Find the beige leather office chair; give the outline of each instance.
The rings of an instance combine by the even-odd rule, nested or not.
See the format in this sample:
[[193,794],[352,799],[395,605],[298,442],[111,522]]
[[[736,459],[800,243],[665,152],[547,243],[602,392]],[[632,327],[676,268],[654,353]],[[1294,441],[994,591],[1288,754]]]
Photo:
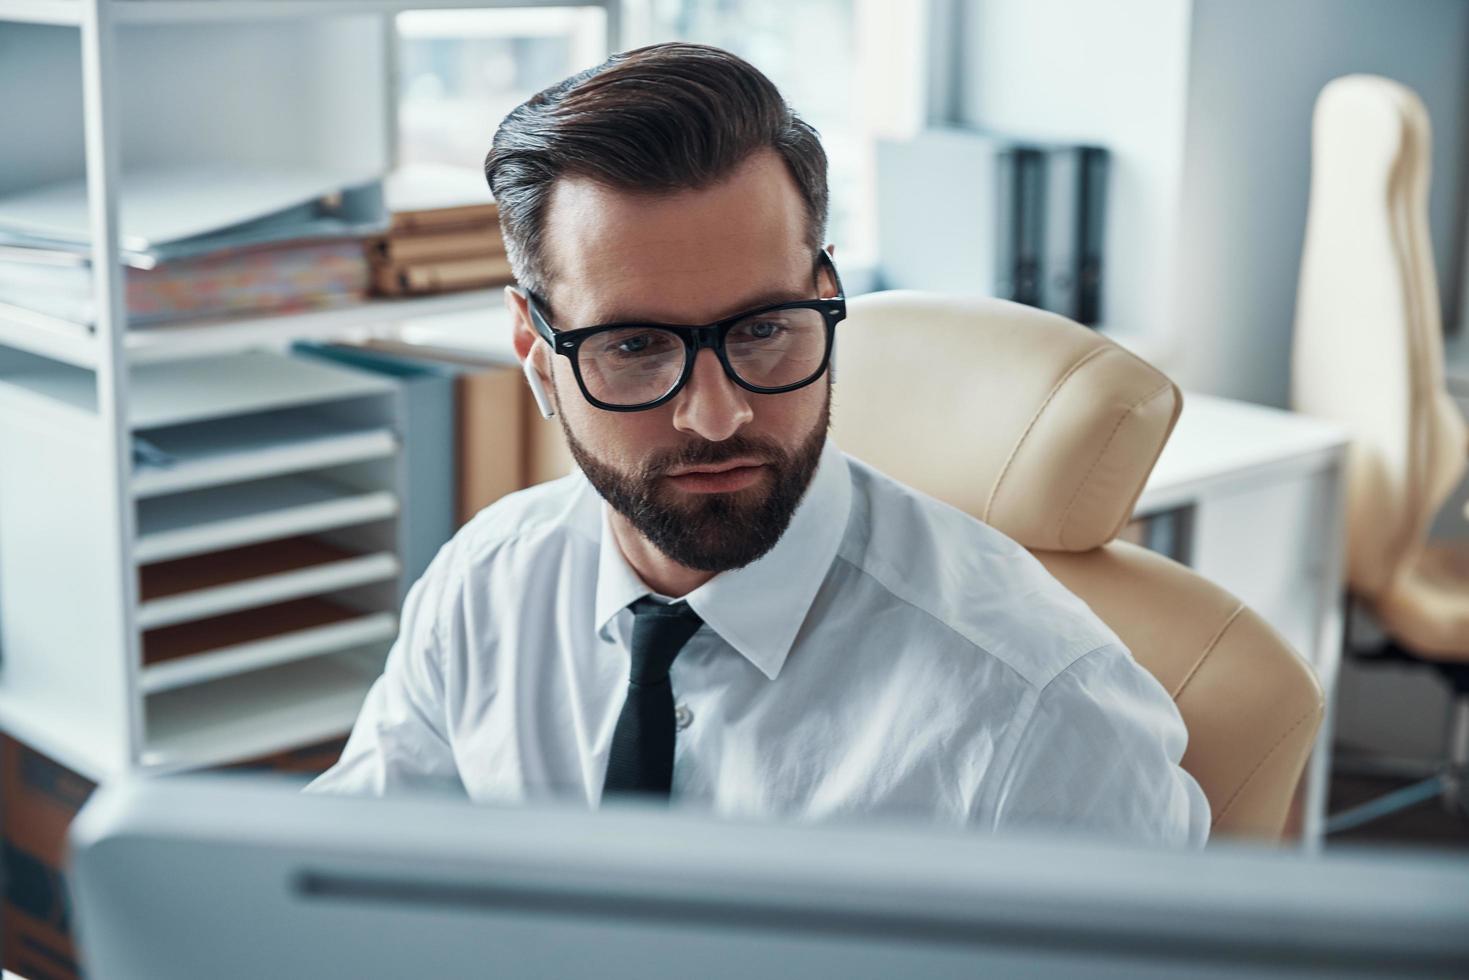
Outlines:
[[1439,793],[1451,807],[1463,807],[1462,783],[1469,769],[1469,547],[1427,542],[1434,517],[1464,475],[1469,446],[1464,418],[1448,391],[1444,373],[1441,313],[1427,218],[1431,134],[1424,106],[1411,90],[1386,78],[1358,75],[1333,80],[1319,95],[1314,116],[1311,191],[1294,335],[1293,400],[1296,410],[1331,419],[1353,433],[1348,462],[1348,592],[1380,625],[1390,642],[1373,650],[1348,652],[1394,661],[1410,660],[1436,664],[1455,690],[1445,763],[1430,777],[1389,798],[1332,817],[1327,830],[1342,830]]
[[1060,581],[1089,604],[1174,697],[1190,734],[1183,766],[1199,781],[1211,804],[1216,835],[1278,838],[1323,712],[1323,695],[1312,671],[1264,621],[1225,591],[1172,560],[1115,538],[1124,527],[1181,410],[1181,394],[1165,375],[1093,331],[1054,314],[999,300],[894,292],[854,298],[838,336],[832,431],[839,447],[896,478],[988,522],[1032,551]]

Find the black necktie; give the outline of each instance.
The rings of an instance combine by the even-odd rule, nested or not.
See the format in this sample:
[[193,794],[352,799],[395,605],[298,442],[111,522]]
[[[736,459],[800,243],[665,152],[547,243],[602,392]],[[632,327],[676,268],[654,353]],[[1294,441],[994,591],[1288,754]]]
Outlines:
[[631,604],[634,620],[631,647],[631,671],[626,699],[614,731],[604,786],[604,797],[614,793],[644,793],[664,799],[670,797],[675,739],[674,700],[668,671],[680,650],[699,628],[703,620],[685,603],[664,604],[647,596]]

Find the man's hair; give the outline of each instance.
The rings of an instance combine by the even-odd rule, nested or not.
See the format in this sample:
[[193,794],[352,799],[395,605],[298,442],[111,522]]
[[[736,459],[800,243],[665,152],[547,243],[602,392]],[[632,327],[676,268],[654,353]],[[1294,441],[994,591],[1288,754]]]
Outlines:
[[755,67],[721,48],[687,43],[665,43],[627,51],[543,90],[509,113],[499,126],[485,161],[485,176],[496,200],[509,259],[519,284],[546,299],[549,280],[544,238],[546,211],[554,184],[561,177],[587,178],[616,190],[653,193],[707,188],[728,176],[756,150],[772,148],[784,159],[805,204],[808,242],[813,255],[823,245],[828,206],[827,159],[816,130],[792,111],[774,85]]

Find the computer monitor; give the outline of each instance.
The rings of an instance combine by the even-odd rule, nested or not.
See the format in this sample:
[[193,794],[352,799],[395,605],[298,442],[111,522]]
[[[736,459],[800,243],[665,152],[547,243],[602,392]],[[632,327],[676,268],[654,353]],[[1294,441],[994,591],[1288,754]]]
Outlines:
[[1352,976],[1469,975],[1469,862],[1460,857],[1365,854],[1314,859],[1289,852],[1218,845],[1203,852],[1175,852],[1065,838],[1002,837],[925,827],[831,822],[809,825],[733,822],[674,808],[608,807],[598,812],[547,806],[488,806],[438,799],[371,800],[297,793],[297,785],[265,777],[215,775],[119,782],[100,789],[72,825],[69,877],[83,964],[97,978],[427,977],[562,978],[846,978]]

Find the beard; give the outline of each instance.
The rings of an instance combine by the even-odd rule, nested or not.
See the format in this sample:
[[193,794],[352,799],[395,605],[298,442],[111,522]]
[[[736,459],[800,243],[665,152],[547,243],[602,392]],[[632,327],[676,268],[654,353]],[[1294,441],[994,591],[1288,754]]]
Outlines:
[[[632,474],[626,474],[596,458],[569,430],[563,412],[557,411],[572,456],[597,492],[664,556],[690,569],[716,573],[746,566],[768,553],[784,534],[817,468],[830,424],[830,385],[816,425],[792,451],[768,440],[736,435],[717,443],[700,439],[678,448],[654,453]],[[714,465],[740,457],[762,460],[770,477],[740,491],[681,495],[663,482],[668,471],[685,467]]]

